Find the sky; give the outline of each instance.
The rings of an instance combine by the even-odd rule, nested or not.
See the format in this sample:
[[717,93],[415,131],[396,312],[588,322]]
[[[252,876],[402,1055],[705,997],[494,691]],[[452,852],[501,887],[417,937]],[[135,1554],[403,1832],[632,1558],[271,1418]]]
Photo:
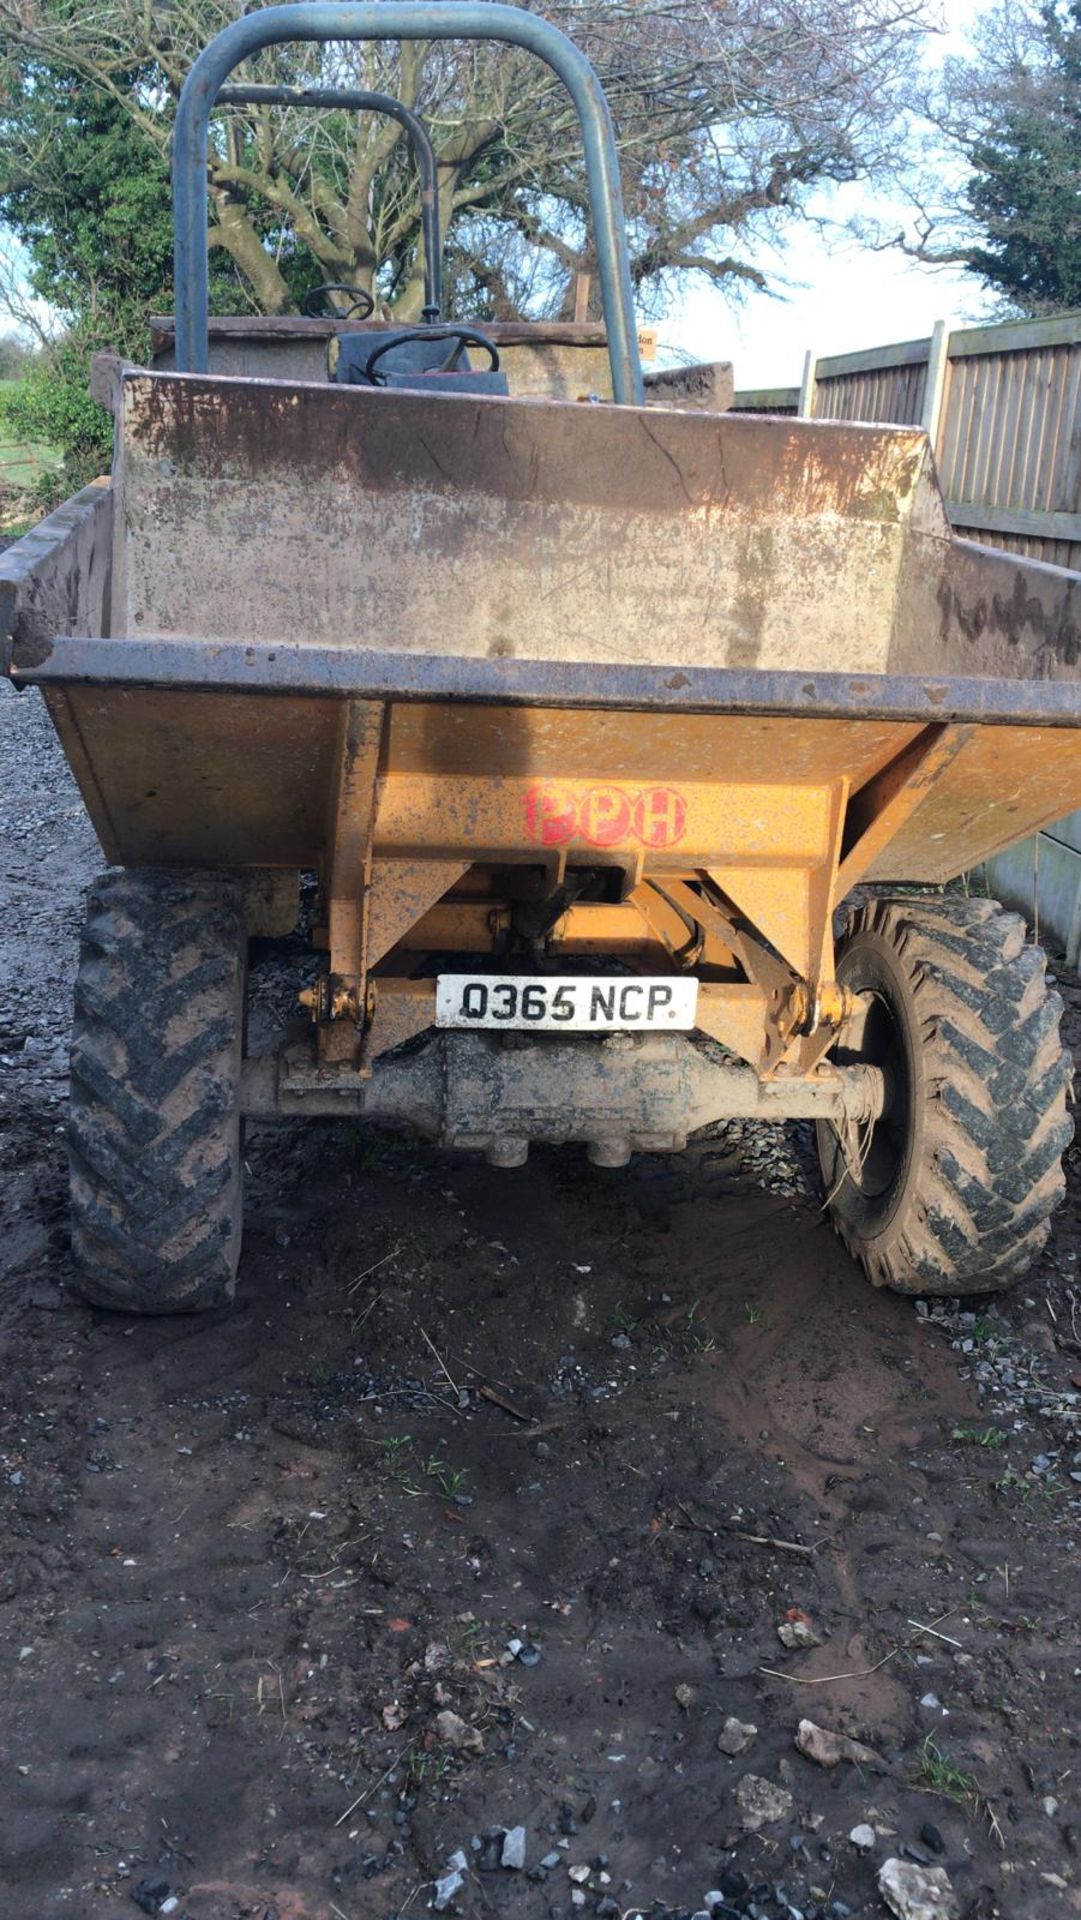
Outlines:
[[779,267],[788,286],[783,298],[753,292],[736,310],[711,286],[692,290],[658,329],[658,348],[675,347],[701,360],[732,360],[737,388],[799,385],[807,349],[818,357],[928,336],[937,318],[958,324],[975,323],[989,315],[989,305],[974,278],[949,269],[930,269],[894,253],[872,253],[810,224],[791,226],[780,258],[766,261],[767,269]]
[[[818,357],[929,336],[935,320],[971,325],[991,316],[990,303],[974,278],[951,269],[932,269],[895,252],[873,253],[814,223],[791,223],[780,251],[763,251],[757,262],[771,277],[784,281],[783,297],[753,292],[735,309],[718,290],[703,282],[690,290],[657,330],[659,351],[671,346],[702,360],[732,360],[737,388],[799,385],[808,348]],[[945,32],[932,43],[932,59],[966,51],[968,27],[982,7],[981,0],[940,0]],[[858,212],[886,217],[882,202],[864,189],[846,189],[818,202],[814,210],[840,220]]]

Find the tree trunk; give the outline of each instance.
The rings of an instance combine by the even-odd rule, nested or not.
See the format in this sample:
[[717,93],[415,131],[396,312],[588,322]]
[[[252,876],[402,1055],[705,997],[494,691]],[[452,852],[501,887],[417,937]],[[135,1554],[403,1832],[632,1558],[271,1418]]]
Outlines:
[[218,245],[228,253],[249,282],[261,310],[268,315],[284,313],[290,305],[288,286],[274,259],[263,247],[257,234],[250,224],[242,207],[220,188],[212,188],[217,215],[217,226],[208,234],[208,246]]

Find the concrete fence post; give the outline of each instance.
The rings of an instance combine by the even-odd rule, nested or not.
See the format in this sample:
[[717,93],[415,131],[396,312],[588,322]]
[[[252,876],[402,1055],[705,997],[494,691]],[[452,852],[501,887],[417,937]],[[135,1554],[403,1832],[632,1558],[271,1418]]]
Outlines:
[[813,349],[806,350],[798,407],[798,416],[802,418],[813,418],[815,412],[817,357]]
[[933,453],[937,453],[938,438],[949,366],[950,331],[946,321],[940,319],[935,322],[930,342],[925,392],[921,422],[928,435]]

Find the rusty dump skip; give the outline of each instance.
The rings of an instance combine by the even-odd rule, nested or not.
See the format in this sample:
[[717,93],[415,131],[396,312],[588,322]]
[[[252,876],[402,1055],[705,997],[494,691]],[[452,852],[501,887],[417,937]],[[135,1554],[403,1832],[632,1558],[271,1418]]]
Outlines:
[[472,657],[882,672],[907,668],[918,626],[911,594],[940,577],[952,543],[923,437],[918,432],[523,401],[518,404],[324,385],[136,374],[123,382],[114,555],[113,633],[125,637],[189,635]]
[[1074,576],[952,539],[923,434],[895,428],[132,371],[121,381],[116,472],[2,559],[15,678],[41,683],[108,857],[123,862],[321,870],[328,906],[324,1060],[381,1053],[430,1023],[433,954],[518,952],[529,926],[551,962],[587,955],[654,972],[692,969],[700,980],[699,1027],[763,1072],[811,1070],[836,1027],[831,913],[858,882],[947,879],[1081,802],[1081,608]]

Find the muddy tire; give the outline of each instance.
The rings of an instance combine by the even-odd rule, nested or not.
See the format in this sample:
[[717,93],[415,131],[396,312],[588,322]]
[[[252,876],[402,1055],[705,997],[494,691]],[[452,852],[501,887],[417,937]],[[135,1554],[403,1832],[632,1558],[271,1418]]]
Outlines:
[[240,1247],[242,1208],[239,1093],[246,947],[241,884],[230,877],[140,868],[104,876],[90,888],[74,1000],[69,1137],[75,1290],[95,1305],[141,1313],[168,1313],[217,1306],[232,1296]]
[[1061,1000],[1047,985],[1043,951],[1028,943],[1023,920],[992,902],[948,896],[911,896],[879,899],[854,911],[838,949],[837,978],[861,997],[862,1012],[833,1055],[840,1062],[870,1061],[886,1070],[888,1108],[869,1134],[841,1139],[829,1122],[817,1125],[819,1155],[834,1226],[874,1283],[919,1296],[1001,1291],[1028,1269],[1048,1238],[1051,1216],[1065,1189],[1061,1157],[1074,1132],[1066,1111],[1071,1065],[1060,1039]]

